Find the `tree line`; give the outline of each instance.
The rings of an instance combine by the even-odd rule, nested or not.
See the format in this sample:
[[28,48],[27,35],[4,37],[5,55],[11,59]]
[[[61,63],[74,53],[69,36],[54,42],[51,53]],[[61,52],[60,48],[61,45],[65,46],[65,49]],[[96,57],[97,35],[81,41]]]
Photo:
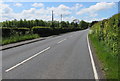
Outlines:
[[2,27],[17,28],[31,28],[35,26],[50,27],[55,28],[59,28],[57,27],[62,28],[75,28],[86,29],[88,27],[89,23],[82,20],[81,22],[80,20],[80,23],[71,22],[65,21],[67,22],[63,21],[62,22],[56,21],[51,22],[53,21],[45,21],[36,19],[34,20],[29,20],[23,19],[17,20],[15,19],[11,21],[7,21],[1,22],[2,26]]
[[[7,21],[0,22],[1,27],[0,28],[0,32],[2,29],[2,38],[6,41],[7,39],[7,42],[11,38],[9,37],[14,37],[16,40],[17,41],[18,41],[20,40],[18,39],[16,39],[16,37],[20,37],[22,38],[23,35],[23,37],[27,37],[28,40],[30,38],[26,36],[33,36],[31,35],[35,36],[36,39],[36,34],[40,37],[48,36],[53,35],[55,35],[63,33],[70,32],[74,31],[81,30],[88,28],[88,27],[90,23],[83,21],[83,20],[78,23],[65,21],[60,22],[58,21],[45,21],[36,19],[34,20],[30,20],[22,19],[18,20],[14,19],[15,20]],[[6,44],[11,43],[9,42],[5,43],[3,44]],[[21,41],[23,39],[20,39]],[[10,41],[13,42],[14,42],[14,41]]]

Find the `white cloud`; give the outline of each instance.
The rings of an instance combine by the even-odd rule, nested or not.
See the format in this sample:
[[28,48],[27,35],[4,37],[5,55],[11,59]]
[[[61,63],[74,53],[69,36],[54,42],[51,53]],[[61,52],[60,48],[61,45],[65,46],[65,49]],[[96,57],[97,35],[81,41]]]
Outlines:
[[93,17],[89,18],[91,17],[87,17],[83,19],[88,22],[96,21],[100,21],[104,19],[108,19],[104,17],[100,18],[95,18]]
[[58,6],[58,9],[65,10],[71,9],[69,7],[62,4]]
[[92,13],[88,16],[93,17],[99,16],[98,15],[97,13]]
[[54,12],[54,20],[56,20],[60,21],[60,15],[62,14],[65,21],[69,21],[70,17],[68,20],[67,17],[68,16],[72,13],[69,11],[71,9],[67,6],[63,5],[59,5],[58,7],[47,7],[46,9],[44,8],[37,9],[35,8],[31,8],[27,10],[23,10],[20,14],[16,14],[20,16],[19,17],[27,19],[40,19],[48,21],[51,20],[51,15],[53,9]]
[[16,3],[14,6],[20,7],[24,4],[19,3]]
[[112,2],[113,3],[101,2],[99,3],[98,3],[95,5],[93,5],[88,8],[81,9],[78,13],[77,11],[77,15],[81,15],[87,13],[92,14],[98,11],[111,8],[112,7],[116,4]]
[[14,14],[16,13],[13,13],[13,9],[7,4],[2,3],[0,4],[1,8],[0,6],[0,12],[1,16],[2,16],[0,21],[9,20],[11,20],[15,18]]
[[76,7],[80,8],[78,7],[83,7],[83,5],[78,3],[77,2]]
[[[73,9],[70,8],[72,8],[77,9],[78,7],[78,9],[84,5],[78,4],[76,4],[71,7],[69,7],[65,5],[62,4],[57,6],[58,7],[44,7],[36,8],[34,7],[29,9],[25,9],[22,11],[18,13],[14,12],[12,8],[7,4],[0,4],[1,8],[0,6],[0,12],[2,12],[2,21],[6,20],[10,20],[17,19],[17,20],[22,19],[32,20],[37,19],[41,19],[47,21],[51,21],[51,13],[53,9],[54,13],[54,20],[60,21],[61,19],[60,15],[62,14],[63,16],[63,20],[66,21],[70,21],[70,22],[74,20],[75,19],[77,19],[73,16],[70,15],[74,13],[75,13]],[[101,19],[93,18],[91,18],[96,16],[99,15],[94,12],[94,14],[90,14],[90,17],[86,18],[83,18],[83,20],[85,19],[86,21],[99,20]]]
[[[54,13],[54,20],[56,20],[60,21],[61,17],[60,18],[61,13],[63,16],[63,20],[66,21],[72,21],[73,19],[77,19],[68,15],[71,15],[72,12],[70,7],[67,6],[62,4],[57,6],[58,7],[45,7],[47,8],[43,7],[42,6],[45,4],[41,5],[41,7],[42,8],[37,9],[34,7],[35,8],[25,9],[24,10],[18,13],[15,13],[13,10],[8,4],[1,4],[0,7],[2,5],[2,13],[3,11],[2,15],[3,13],[2,18],[3,16],[2,21],[7,20],[17,19],[17,20],[21,19],[25,19],[29,20],[34,19],[40,19],[48,21],[51,20],[51,13],[53,9]],[[38,3],[34,3],[33,7],[34,6],[36,5],[37,8],[38,4]],[[40,6],[40,4],[42,3],[39,3],[39,8]],[[78,7],[78,4],[77,5]]]
[[[48,11],[42,8],[40,9],[31,8],[27,10],[23,10],[20,14],[17,14],[21,16],[19,17],[26,19],[30,20],[33,19],[34,20],[35,19],[39,19],[46,20],[46,21],[50,20],[51,15],[49,11],[50,16],[49,14],[48,16]],[[20,19],[21,18],[19,18],[19,19]]]
[[47,10],[51,12],[53,9],[53,11],[56,16],[60,16],[62,13],[63,16],[67,16],[71,14],[70,7],[66,6],[62,4],[57,7],[47,7]]
[[83,7],[83,5],[78,3],[77,3],[70,9],[75,10],[77,10],[82,7]]
[[22,13],[27,15],[28,14],[34,14],[36,10],[35,8],[31,8],[27,10],[23,10]]
[[31,5],[34,7],[43,7],[45,5],[42,3],[35,3]]
[[72,16],[70,17],[66,17],[65,16],[64,21],[69,21],[72,22],[75,18],[76,20],[76,18]]
[[0,4],[0,13],[5,14],[10,13],[14,10],[11,8],[10,8],[8,4]]
[[70,21],[70,22],[75,19],[76,19],[76,18],[69,16],[72,12],[70,7],[67,6],[62,4],[56,7],[49,7],[45,8],[43,7],[38,9],[34,8],[26,9],[22,11],[19,13],[15,13],[11,7],[10,9],[10,6],[6,4],[2,4],[3,7],[5,7],[1,9],[5,9],[2,11],[4,12],[2,16],[2,18],[3,16],[2,21],[7,20],[18,19],[16,20],[23,19],[31,20],[34,19],[41,19],[46,21],[50,21],[51,19],[51,13],[53,9],[54,13],[54,20],[56,20],[60,21],[61,19],[60,15],[62,14],[63,16],[63,20],[66,21]]

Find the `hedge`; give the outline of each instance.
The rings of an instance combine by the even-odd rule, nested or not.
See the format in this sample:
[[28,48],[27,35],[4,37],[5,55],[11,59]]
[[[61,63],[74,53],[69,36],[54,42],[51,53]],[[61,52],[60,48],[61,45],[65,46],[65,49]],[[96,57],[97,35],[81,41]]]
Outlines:
[[23,28],[8,28],[2,27],[4,28],[0,28],[0,31],[2,31],[2,37],[10,37],[10,36],[18,34],[19,35],[23,35],[29,33],[29,29]]
[[114,55],[118,55],[118,48],[119,46],[118,45],[119,39],[118,35],[119,37],[118,33],[119,35],[120,22],[120,18],[117,16],[120,16],[120,14],[117,14],[112,17],[108,19],[106,19],[97,23],[93,25],[91,29],[93,32],[93,36],[97,37],[100,42],[104,42],[104,43],[109,49],[113,51]]

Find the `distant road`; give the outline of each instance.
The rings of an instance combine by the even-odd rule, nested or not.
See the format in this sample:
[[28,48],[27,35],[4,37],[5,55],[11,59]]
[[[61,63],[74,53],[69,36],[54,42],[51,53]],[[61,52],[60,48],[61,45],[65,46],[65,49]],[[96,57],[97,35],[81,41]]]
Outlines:
[[32,43],[5,50],[2,51],[2,59],[3,66],[2,64],[3,72],[3,79],[94,79],[94,75],[90,58],[90,54],[88,48],[87,41],[87,37],[88,29],[86,30],[79,31],[68,33],[54,37],[52,37],[48,39]]

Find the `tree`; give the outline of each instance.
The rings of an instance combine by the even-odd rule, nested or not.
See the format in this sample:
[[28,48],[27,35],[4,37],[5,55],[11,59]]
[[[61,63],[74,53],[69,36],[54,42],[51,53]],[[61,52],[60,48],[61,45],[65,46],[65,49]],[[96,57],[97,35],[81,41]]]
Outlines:
[[39,20],[37,18],[35,21],[35,26],[38,26],[39,24]]
[[96,23],[99,21],[91,21],[93,22],[89,24],[89,27],[91,27]]
[[65,21],[62,21],[61,23],[61,27],[65,28],[66,26],[67,28],[67,25]]
[[74,27],[74,22],[71,22],[71,27]]
[[90,24],[86,22],[82,20],[82,22],[81,20],[79,25],[81,29],[87,29],[89,25]]

